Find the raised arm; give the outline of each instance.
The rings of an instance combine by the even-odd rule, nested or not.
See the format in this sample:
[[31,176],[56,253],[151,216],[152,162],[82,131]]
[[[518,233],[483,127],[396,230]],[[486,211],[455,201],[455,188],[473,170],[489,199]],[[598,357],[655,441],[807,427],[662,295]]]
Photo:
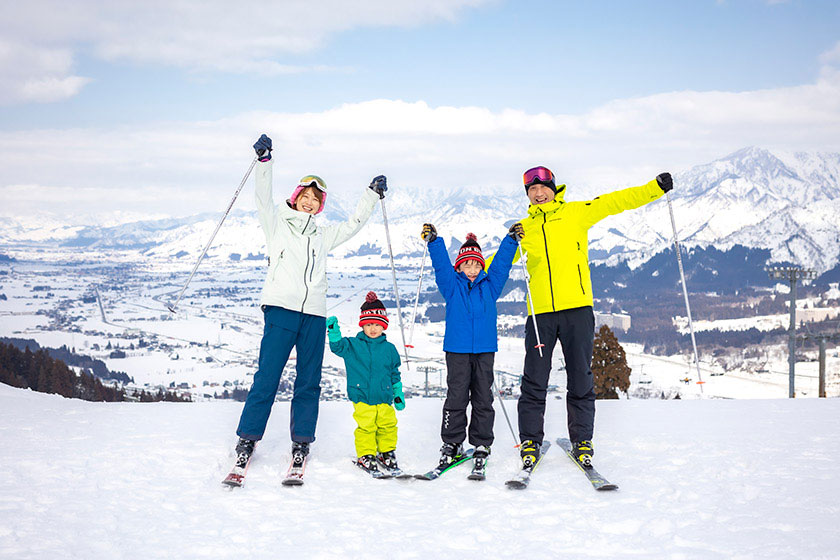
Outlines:
[[[424,239],[429,239],[428,244],[428,248],[435,274],[435,280],[441,293],[445,300],[450,299],[455,290],[456,275],[445,247],[443,240],[437,237],[436,231],[431,224],[424,224]],[[427,236],[426,226],[431,226],[431,234]]]
[[590,201],[579,203],[572,203],[580,214],[583,226],[590,227],[607,216],[617,214],[627,210],[638,208],[661,197],[672,185],[670,174],[664,173],[653,180],[643,185],[611,192],[600,196]]
[[352,216],[345,222],[326,228],[325,233],[325,241],[326,247],[330,250],[334,248],[348,240],[357,233],[362,228],[369,218],[377,202],[380,198],[384,198],[384,193],[387,188],[384,176],[379,176],[373,179],[371,184],[363,193]]
[[502,243],[493,260],[487,270],[487,280],[490,284],[491,294],[494,300],[498,298],[508,278],[513,262],[514,255],[518,249],[516,241],[509,234],[504,236]]

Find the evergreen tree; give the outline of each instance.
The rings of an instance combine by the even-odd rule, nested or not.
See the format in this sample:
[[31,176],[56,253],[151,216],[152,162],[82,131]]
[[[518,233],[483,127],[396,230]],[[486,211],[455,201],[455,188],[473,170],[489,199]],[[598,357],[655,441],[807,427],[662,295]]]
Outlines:
[[630,377],[631,369],[627,364],[625,352],[612,331],[608,326],[602,325],[595,337],[594,344],[592,366],[591,368],[594,376],[596,399],[619,399],[618,390],[626,393],[630,385]]

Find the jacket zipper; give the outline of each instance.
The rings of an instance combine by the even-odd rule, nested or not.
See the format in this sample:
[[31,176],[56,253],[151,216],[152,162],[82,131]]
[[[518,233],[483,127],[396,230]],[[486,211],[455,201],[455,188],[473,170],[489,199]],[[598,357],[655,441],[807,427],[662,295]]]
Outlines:
[[[552,279],[548,247],[547,238],[545,231],[545,226],[547,222],[547,217],[545,213],[543,213],[544,222],[541,229],[543,234],[546,258],[548,269],[549,282],[552,304],[552,311],[556,311],[554,299]],[[536,314],[536,309],[531,309],[532,313]]]
[[312,256],[312,267],[310,270],[310,274],[309,279],[311,283],[313,281],[313,277],[315,264],[315,255],[314,248],[311,252]]
[[580,265],[579,263],[577,266],[579,278],[579,281],[581,289],[583,295],[585,295],[585,290],[582,283],[582,275]]
[[[304,270],[303,279],[305,290],[304,297],[301,306],[301,313],[303,313],[306,301],[308,297],[308,285],[306,279],[306,274],[309,267],[310,259],[310,245],[311,239],[307,236],[307,246],[306,250],[307,258],[307,262]],[[311,220],[311,215],[307,220],[307,221],[301,233],[305,233],[306,228]],[[314,262],[313,265],[314,268]]]

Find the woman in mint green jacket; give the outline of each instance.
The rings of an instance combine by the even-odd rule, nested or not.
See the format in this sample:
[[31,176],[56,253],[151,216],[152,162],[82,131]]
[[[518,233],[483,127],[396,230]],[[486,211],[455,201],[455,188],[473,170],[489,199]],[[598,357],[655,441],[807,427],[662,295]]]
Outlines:
[[393,403],[399,411],[405,407],[399,368],[401,361],[396,347],[386,339],[384,332],[388,325],[388,319],[384,306],[374,292],[369,292],[361,309],[359,325],[363,330],[354,337],[342,337],[336,316],[327,318],[328,337],[331,351],[344,359],[347,376],[347,396],[354,404],[354,418],[358,425],[354,432],[357,457],[359,466],[373,474],[379,471],[377,461],[389,471],[398,469],[395,451],[397,440],[397,421]]

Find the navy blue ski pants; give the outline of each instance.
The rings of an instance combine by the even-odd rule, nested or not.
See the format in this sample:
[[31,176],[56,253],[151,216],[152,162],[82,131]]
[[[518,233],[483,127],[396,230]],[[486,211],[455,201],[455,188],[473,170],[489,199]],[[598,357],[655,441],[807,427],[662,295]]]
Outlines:
[[525,341],[526,351],[520,397],[518,403],[518,421],[521,441],[530,440],[542,443],[544,436],[544,417],[547,391],[553,351],[559,339],[565,359],[567,378],[567,422],[570,441],[592,440],[594,427],[595,405],[594,379],[591,370],[591,364],[594,342],[594,314],[591,305],[562,311],[536,314],[536,321],[541,343],[545,345],[543,349],[543,357],[539,356],[533,318],[527,317]]
[[293,347],[297,349],[296,375],[291,406],[290,428],[292,442],[314,442],[319,406],[321,370],[323,360],[326,323],[325,317],[306,314],[272,306],[264,306],[265,327],[260,347],[259,367],[244,406],[237,431],[238,436],[253,440],[262,439],[283,371]]

